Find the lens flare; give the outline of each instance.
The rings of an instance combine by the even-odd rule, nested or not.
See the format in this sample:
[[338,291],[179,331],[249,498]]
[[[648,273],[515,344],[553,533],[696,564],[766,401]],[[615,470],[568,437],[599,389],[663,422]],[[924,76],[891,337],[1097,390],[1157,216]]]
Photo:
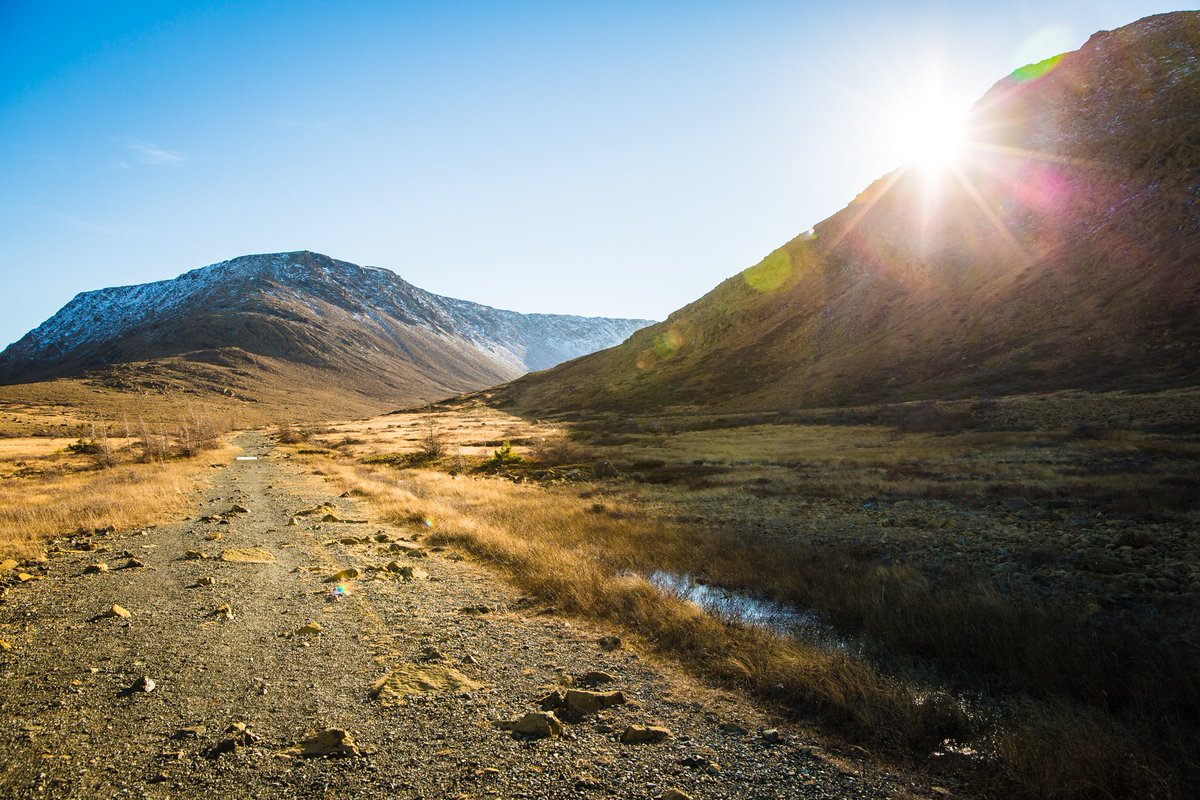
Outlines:
[[[1020,65],[1010,76],[1017,81],[1035,80],[1051,72],[1058,64],[1064,52],[1073,49],[1074,45],[1071,31],[1063,25],[1052,25],[1040,29],[1027,38],[1017,50],[1011,62]],[[1060,53],[1047,59],[1045,53]]]
[[1053,71],[1062,59],[1064,55],[1060,54],[1035,63],[1020,67],[1012,72],[1010,77],[1019,82],[1026,82],[1036,80]]

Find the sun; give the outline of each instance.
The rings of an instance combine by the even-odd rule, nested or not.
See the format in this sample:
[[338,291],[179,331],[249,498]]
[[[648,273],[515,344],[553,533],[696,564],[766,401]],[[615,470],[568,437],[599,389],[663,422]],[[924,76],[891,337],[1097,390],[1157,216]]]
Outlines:
[[895,138],[894,147],[906,164],[930,177],[935,177],[948,171],[958,163],[966,148],[966,113],[958,107],[935,96],[931,96],[904,105],[897,114],[892,134]]

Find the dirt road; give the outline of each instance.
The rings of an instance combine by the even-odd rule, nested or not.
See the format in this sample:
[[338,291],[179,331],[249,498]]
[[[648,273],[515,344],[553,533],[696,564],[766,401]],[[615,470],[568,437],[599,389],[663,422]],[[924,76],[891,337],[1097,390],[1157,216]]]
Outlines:
[[[762,733],[772,722],[737,697],[709,690],[609,639],[615,633],[570,621],[521,597],[485,569],[452,553],[422,549],[417,531],[371,522],[369,509],[283,458],[263,435],[247,432],[238,441],[248,459],[221,466],[187,520],[153,529],[78,536],[59,543],[38,580],[15,583],[0,602],[0,637],[12,647],[0,653],[0,797],[328,797],[381,798],[661,796],[676,788],[695,798],[917,797],[931,794],[903,778],[824,752],[793,730]],[[561,708],[555,713],[568,720],[561,736],[538,739],[513,734],[503,724],[539,710],[539,700],[573,686],[620,693],[625,702],[593,713]],[[659,743],[621,743],[629,726],[661,726],[672,735]],[[267,563],[224,560],[247,548],[261,548]],[[302,755],[306,740],[325,729],[340,729],[306,746],[318,756]],[[357,578],[328,579],[347,567],[361,571]],[[389,673],[395,678],[380,695],[372,689]],[[85,571],[102,562],[108,571]]]

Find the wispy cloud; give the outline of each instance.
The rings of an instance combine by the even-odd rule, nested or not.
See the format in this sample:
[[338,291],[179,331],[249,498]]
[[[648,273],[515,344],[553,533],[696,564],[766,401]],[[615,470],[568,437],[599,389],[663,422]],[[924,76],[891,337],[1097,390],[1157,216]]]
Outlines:
[[53,210],[46,210],[49,215],[63,224],[80,231],[107,236],[123,236],[136,235],[141,232],[131,228],[111,226],[86,220],[67,213]]
[[120,141],[123,147],[132,154],[140,163],[153,166],[168,166],[180,164],[189,160],[185,155],[168,150],[156,144],[132,137],[127,137]]

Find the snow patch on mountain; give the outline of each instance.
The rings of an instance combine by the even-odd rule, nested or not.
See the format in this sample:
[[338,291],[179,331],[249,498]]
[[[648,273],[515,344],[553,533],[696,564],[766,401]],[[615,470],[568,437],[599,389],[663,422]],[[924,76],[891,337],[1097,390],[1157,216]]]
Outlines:
[[10,380],[29,368],[66,362],[80,354],[102,350],[131,336],[152,343],[170,334],[178,321],[190,315],[240,312],[279,317],[320,326],[332,320],[375,331],[384,341],[402,342],[404,332],[419,328],[446,340],[472,347],[516,374],[548,368],[566,360],[615,345],[652,321],[545,314],[523,314],[429,293],[410,284],[391,271],[380,267],[364,267],[306,251],[244,256],[186,272],[175,279],[80,293],[57,313],[0,354],[0,375]]

